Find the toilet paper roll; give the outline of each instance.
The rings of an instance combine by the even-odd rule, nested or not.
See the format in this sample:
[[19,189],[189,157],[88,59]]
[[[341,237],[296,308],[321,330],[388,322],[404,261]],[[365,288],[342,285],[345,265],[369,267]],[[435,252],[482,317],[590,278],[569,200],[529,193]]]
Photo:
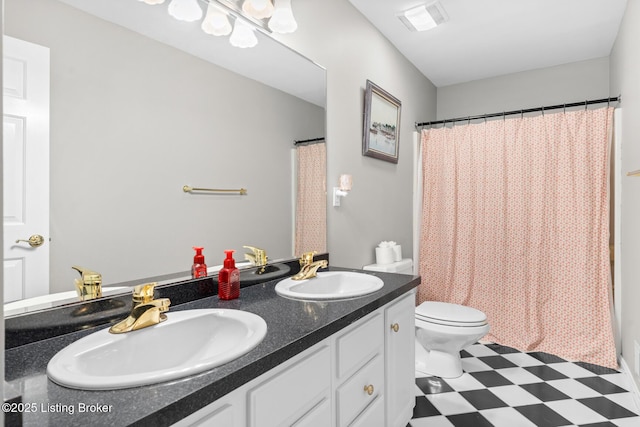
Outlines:
[[402,250],[401,245],[397,245],[393,246],[394,257],[394,261],[397,262],[402,260]]
[[380,265],[390,264],[396,261],[395,260],[394,249],[391,247],[375,247],[376,255],[376,263]]

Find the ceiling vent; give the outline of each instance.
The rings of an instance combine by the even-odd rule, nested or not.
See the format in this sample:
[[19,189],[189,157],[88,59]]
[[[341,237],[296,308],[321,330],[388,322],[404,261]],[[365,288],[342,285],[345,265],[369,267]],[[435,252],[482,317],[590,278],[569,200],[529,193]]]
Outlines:
[[396,16],[412,31],[424,31],[432,29],[448,20],[448,16],[440,2],[437,1],[426,5],[421,5],[407,10]]

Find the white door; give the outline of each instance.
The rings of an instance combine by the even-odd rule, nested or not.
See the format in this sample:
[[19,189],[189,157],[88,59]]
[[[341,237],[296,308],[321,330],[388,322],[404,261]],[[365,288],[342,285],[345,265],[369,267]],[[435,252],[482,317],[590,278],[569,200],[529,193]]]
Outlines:
[[[4,36],[3,79],[3,93],[4,111],[3,124],[4,228],[4,301],[8,302],[49,293],[49,49],[35,44]],[[39,236],[43,237],[43,244],[37,245]],[[20,241],[32,238],[30,242]]]

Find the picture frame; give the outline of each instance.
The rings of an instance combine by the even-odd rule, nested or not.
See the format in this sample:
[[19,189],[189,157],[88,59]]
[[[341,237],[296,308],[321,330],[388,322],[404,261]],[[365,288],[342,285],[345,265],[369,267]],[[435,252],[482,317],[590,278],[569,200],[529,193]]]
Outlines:
[[367,80],[365,92],[364,115],[363,138],[362,155],[372,157],[393,163],[398,163],[399,146],[399,136],[401,112],[401,101],[388,92],[369,80]]

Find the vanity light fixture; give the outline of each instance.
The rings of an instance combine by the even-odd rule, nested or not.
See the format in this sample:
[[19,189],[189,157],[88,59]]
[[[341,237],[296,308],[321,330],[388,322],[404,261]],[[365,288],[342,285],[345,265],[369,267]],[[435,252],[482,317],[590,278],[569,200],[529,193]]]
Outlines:
[[209,3],[206,15],[201,25],[202,30],[206,33],[216,36],[225,36],[231,34],[232,30],[232,27],[229,21],[228,15],[214,3]]
[[[258,42],[255,32],[257,30],[267,33],[273,32],[282,34],[294,32],[297,28],[297,23],[293,15],[291,4],[291,0],[275,0],[275,4],[270,0],[171,0],[168,7],[168,13],[175,18],[182,21],[193,22],[202,18],[203,10],[199,2],[206,4],[206,15],[201,24],[201,28],[205,33],[216,36],[225,36],[230,35],[230,42],[233,46],[243,48],[255,46]],[[162,4],[166,0],[138,0],[150,5]],[[233,18],[233,28],[230,19]]]
[[271,0],[244,0],[242,7],[242,10],[250,16],[259,19],[269,18],[273,15],[274,7]]
[[341,202],[340,197],[346,197],[352,188],[352,176],[348,174],[341,174],[339,180],[339,187],[333,187],[333,206],[341,206]]
[[291,0],[275,0],[275,9],[268,25],[273,32],[284,34],[294,32],[297,28],[297,23],[293,15],[291,4]]
[[398,15],[398,18],[412,31],[426,31],[432,29],[448,20],[448,16],[439,1],[428,4],[424,4],[407,10]]
[[240,20],[236,20],[234,26],[233,31],[229,39],[230,44],[235,47],[244,48],[254,47],[258,42],[258,41],[253,28],[248,24]]
[[198,0],[171,0],[168,7],[168,13],[173,17],[179,20],[189,22],[193,22],[198,20],[202,18],[203,14],[202,9],[198,3]]

